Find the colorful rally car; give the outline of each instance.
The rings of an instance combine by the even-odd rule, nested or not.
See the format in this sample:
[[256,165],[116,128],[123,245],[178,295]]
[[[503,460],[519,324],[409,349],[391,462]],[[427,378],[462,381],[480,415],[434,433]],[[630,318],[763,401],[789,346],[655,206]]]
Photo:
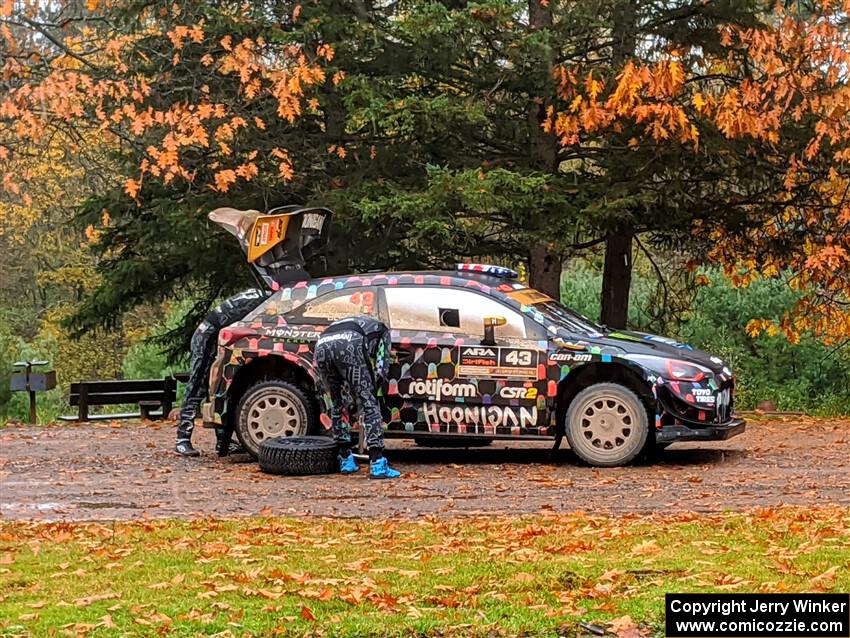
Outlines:
[[375,315],[392,330],[393,358],[388,381],[382,389],[387,436],[439,442],[481,444],[496,439],[540,440],[566,437],[573,451],[583,460],[598,467],[626,464],[647,447],[662,447],[677,441],[723,440],[743,432],[746,423],[733,415],[735,380],[729,367],[720,359],[669,338],[634,332],[608,330],[573,312],[546,295],[519,282],[514,271],[496,266],[461,264],[455,271],[385,272],[302,281],[279,290],[247,318],[220,331],[217,358],[210,374],[210,401],[203,406],[205,425],[232,424],[245,448],[256,457],[263,441],[278,436],[320,433],[330,427],[328,398],[311,359],[317,338],[330,322],[354,315]]

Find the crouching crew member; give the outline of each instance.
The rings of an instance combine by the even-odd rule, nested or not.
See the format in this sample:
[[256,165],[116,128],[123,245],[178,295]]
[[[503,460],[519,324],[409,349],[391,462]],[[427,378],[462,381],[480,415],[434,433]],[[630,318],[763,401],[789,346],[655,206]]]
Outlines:
[[371,317],[359,316],[340,320],[329,325],[317,342],[315,352],[315,361],[320,375],[331,396],[332,404],[331,412],[333,435],[339,450],[340,469],[342,473],[354,473],[359,469],[351,450],[350,426],[342,420],[343,398],[343,389],[347,385],[361,417],[362,429],[359,436],[365,436],[370,458],[370,478],[385,479],[400,477],[400,473],[389,466],[384,456],[383,422],[377,395],[378,390],[387,376],[391,343],[389,329],[381,322]]
[[[242,319],[249,313],[263,303],[273,293],[258,289],[249,289],[227,299],[213,310],[196,329],[191,340],[191,362],[190,375],[186,385],[184,398],[181,406],[175,451],[180,455],[194,457],[199,456],[200,452],[192,446],[191,439],[194,428],[194,420],[198,414],[201,403],[207,397],[210,369],[216,356],[218,335],[222,328]],[[232,441],[232,428],[216,428],[216,450],[220,456],[244,452],[242,448]]]

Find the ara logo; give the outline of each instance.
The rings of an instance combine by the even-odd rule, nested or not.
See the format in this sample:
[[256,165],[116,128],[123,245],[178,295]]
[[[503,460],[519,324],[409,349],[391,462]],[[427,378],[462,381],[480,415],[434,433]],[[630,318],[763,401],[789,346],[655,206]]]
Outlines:
[[493,348],[481,347],[468,347],[463,349],[461,353],[463,356],[480,357],[495,357],[496,353]]
[[476,386],[469,383],[455,383],[441,379],[430,379],[426,380],[415,380],[411,381],[408,389],[408,393],[414,395],[426,396],[432,400],[439,401],[444,398],[464,399],[469,398],[473,398],[478,395]]

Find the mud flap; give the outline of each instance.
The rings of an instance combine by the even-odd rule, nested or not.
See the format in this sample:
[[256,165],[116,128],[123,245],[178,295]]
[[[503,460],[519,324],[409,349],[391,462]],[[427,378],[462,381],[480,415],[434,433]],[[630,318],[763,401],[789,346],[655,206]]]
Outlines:
[[551,462],[555,462],[557,453],[564,437],[564,434],[561,427],[558,432],[556,432],[554,445],[550,450],[548,456],[548,460]]
[[201,404],[201,416],[204,429],[205,428],[217,428],[221,427],[222,421],[221,415],[215,412],[214,402],[208,401]]
[[566,416],[566,405],[562,406],[563,401],[559,401],[556,410],[556,428],[554,444],[549,453],[549,461],[553,463],[556,459],[556,456],[565,435],[565,430],[566,426],[565,422]]
[[216,436],[217,446],[216,444],[217,452],[219,457],[226,457],[229,453],[230,445],[235,429],[231,426],[227,427],[216,427]]

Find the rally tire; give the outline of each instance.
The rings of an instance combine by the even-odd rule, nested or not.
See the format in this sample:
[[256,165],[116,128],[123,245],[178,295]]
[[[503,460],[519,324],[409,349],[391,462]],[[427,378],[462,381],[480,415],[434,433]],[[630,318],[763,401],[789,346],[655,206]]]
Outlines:
[[301,388],[288,381],[280,379],[264,379],[253,384],[244,392],[238,402],[234,417],[235,430],[240,443],[251,456],[257,459],[263,442],[282,436],[303,436],[317,432],[315,411],[312,403]]
[[624,465],[630,462],[644,449],[649,433],[649,417],[645,406],[639,397],[630,389],[620,384],[605,382],[591,385],[579,393],[570,404],[566,417],[566,435],[572,451],[590,465],[605,467]]
[[290,436],[271,439],[263,442],[260,448],[259,457],[259,464],[262,471],[270,474],[283,475],[311,475],[332,473],[339,470],[338,453],[337,445],[332,439],[322,436]]

